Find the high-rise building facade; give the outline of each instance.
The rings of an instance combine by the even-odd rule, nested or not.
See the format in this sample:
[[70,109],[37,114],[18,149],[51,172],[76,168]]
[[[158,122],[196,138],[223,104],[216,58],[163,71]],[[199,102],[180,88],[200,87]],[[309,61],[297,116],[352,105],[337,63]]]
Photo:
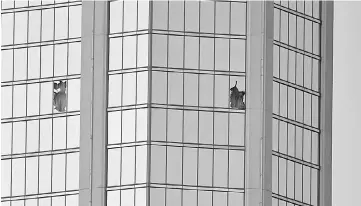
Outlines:
[[2,206],[55,206],[92,205],[103,206],[251,206],[255,205],[274,206],[331,206],[332,43],[333,21],[333,3],[316,1],[181,1],[169,0],[151,1],[145,0],[91,1],[7,1],[2,3]]

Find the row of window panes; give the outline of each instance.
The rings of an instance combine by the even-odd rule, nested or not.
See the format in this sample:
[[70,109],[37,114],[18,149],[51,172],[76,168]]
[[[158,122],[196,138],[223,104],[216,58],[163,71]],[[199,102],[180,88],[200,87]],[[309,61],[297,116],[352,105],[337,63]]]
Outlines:
[[153,35],[152,42],[152,66],[183,68],[191,69],[212,70],[226,71],[245,72],[245,52],[246,54],[245,40],[235,39],[196,37],[187,36],[157,35]]
[[21,8],[23,7],[34,6],[46,5],[53,4],[68,2],[80,1],[78,0],[40,0],[23,0],[19,1],[15,0],[3,0],[2,3],[2,9]]
[[[211,191],[184,190],[174,189],[154,188],[150,188],[150,206],[211,206],[213,202],[213,206],[221,206],[225,205],[232,206],[244,206],[244,193],[229,192]],[[140,188],[138,189],[133,189],[110,191],[107,192],[107,206],[118,206],[122,205],[133,206],[146,206],[146,188]]]
[[303,91],[281,84],[274,82],[273,85],[273,113],[305,124],[311,126],[318,128],[319,126],[319,97]]
[[78,206],[79,202],[78,201],[78,195],[69,195],[65,196],[58,196],[50,198],[51,197],[46,198],[19,200],[13,201],[9,202],[11,201],[1,202],[2,206],[10,206],[10,204],[13,206],[50,206],[48,205],[57,206],[70,206],[68,205],[74,206]]
[[274,11],[274,39],[281,42],[308,52],[318,55],[320,54],[320,24],[311,21],[301,17],[276,9]]
[[[35,115],[51,114],[52,112],[57,113],[57,111],[53,109],[53,82],[44,82],[46,83],[41,83],[22,85],[10,86],[2,87],[2,109],[2,118],[21,117]],[[67,111],[79,111],[80,107],[80,79],[74,79],[70,80],[67,80]]]
[[290,156],[302,160],[313,163],[314,164],[318,164],[319,159],[319,137],[318,133],[284,122],[279,120],[273,119],[273,150]]
[[81,62],[81,46],[79,41],[75,43],[53,45],[37,47],[33,47],[10,50],[2,50],[2,81],[16,81],[20,80],[44,78],[56,76],[73,75],[80,74]]
[[199,32],[244,35],[246,34],[246,4],[237,2],[213,1],[155,1],[153,4],[153,29],[172,30],[180,31]]
[[273,73],[274,72],[273,76],[280,79],[287,81],[291,83],[296,84],[315,91],[319,91],[319,80],[320,60],[315,59],[308,56],[297,53],[291,50],[288,50],[282,47],[278,47],[275,44],[274,49]]
[[285,7],[296,11],[318,19],[320,18],[320,9],[321,5],[319,0],[310,0],[312,1],[306,0],[292,0],[286,1],[288,0],[283,0],[281,1],[275,1],[276,4],[280,5]]
[[110,2],[110,33],[114,33],[134,31],[139,30],[148,29],[149,19],[149,6],[150,2],[147,0],[143,0],[139,1],[133,0],[135,1],[114,1]]
[[[203,111],[191,111],[156,109],[152,109],[151,140],[158,141],[181,142],[187,143],[202,144],[231,145],[244,146],[244,114],[238,113],[205,112]],[[113,112],[108,112],[108,144],[113,144],[126,143],[138,141],[144,141],[148,139],[147,134],[147,109],[139,109],[137,110],[129,110]]]
[[2,14],[2,45],[21,44],[29,42],[34,42],[47,41],[70,38],[81,37],[81,6],[71,6],[69,7],[64,7],[52,9],[35,10],[31,11],[19,12]]
[[302,165],[295,162],[273,156],[273,160],[272,165],[273,169],[272,174],[272,191],[277,194],[288,197],[307,204],[317,205],[318,195],[318,171],[319,170]]
[[229,108],[229,101],[230,89],[237,84],[238,91],[245,91],[245,77],[239,76],[216,75],[181,73],[152,72],[152,103],[184,105],[207,107],[218,107]]
[[1,135],[2,155],[28,153],[45,151],[56,150],[60,150],[70,148],[75,148],[79,147],[80,131],[80,127],[79,116],[70,116],[68,117],[63,117],[48,119],[25,121],[10,123],[3,123],[1,126]]
[[9,195],[16,196],[28,194],[36,194],[65,191],[66,190],[77,190],[79,187],[79,153],[71,153],[67,154],[63,154],[33,157],[12,159],[8,160],[2,160],[2,197],[11,196]]

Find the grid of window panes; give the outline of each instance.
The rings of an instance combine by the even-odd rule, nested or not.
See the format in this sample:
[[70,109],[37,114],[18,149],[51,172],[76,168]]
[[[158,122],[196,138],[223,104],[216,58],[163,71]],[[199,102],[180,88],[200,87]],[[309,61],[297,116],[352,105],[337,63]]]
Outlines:
[[150,2],[144,1],[110,1],[109,92],[108,121],[108,205],[146,205],[146,183],[150,183],[150,204],[155,206],[176,205],[243,205],[244,179],[244,111],[229,108],[229,98],[230,88],[236,84],[240,91],[245,91],[246,2],[236,1],[157,1]]
[[320,92],[319,88],[320,60],[320,1],[279,1],[274,3],[274,52],[273,109],[273,184],[273,206],[285,206],[310,205],[314,206],[318,205],[318,181],[320,167],[319,162],[319,104]]
[[[79,130],[80,85],[81,1],[35,1],[15,1],[5,0],[1,2],[2,28],[2,77],[1,81],[2,97],[2,132],[1,136],[2,152],[1,157],[2,168],[1,186],[2,184],[1,204],[5,206],[52,206],[78,205]],[[67,81],[67,111],[60,113],[53,109],[53,83],[61,80]]]

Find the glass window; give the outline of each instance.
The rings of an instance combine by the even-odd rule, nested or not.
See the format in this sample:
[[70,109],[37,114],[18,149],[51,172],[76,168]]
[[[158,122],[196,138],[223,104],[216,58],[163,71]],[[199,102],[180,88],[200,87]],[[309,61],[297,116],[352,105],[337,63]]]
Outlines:
[[[74,148],[79,147],[80,139],[80,116],[78,115],[76,116],[68,116],[67,125],[67,148]],[[116,128],[119,128],[119,126],[117,125],[118,127]]]
[[167,28],[168,20],[168,2],[166,1],[154,1],[153,3],[152,1],[153,9],[153,29],[161,29],[166,30]]
[[310,131],[306,129],[304,129],[303,140],[303,160],[309,162],[311,162],[312,142],[311,131]]
[[[167,36],[165,35],[153,35],[152,38],[152,62],[153,66],[157,66],[166,67],[167,65]],[[153,2],[153,6],[156,4],[162,3],[162,4],[167,2],[159,1],[155,1],[157,2]],[[153,13],[155,13],[154,10]]]
[[[299,49],[303,49],[304,47],[304,24],[305,20],[303,18],[299,17],[297,17],[297,46]],[[298,4],[297,6],[299,6]]]
[[242,193],[229,192],[228,195],[228,206],[244,206],[244,194]]
[[121,106],[122,90],[122,74],[117,74],[115,75],[109,75],[109,82],[108,101],[108,106],[110,107]]
[[40,121],[40,151],[46,151],[51,150],[52,146],[52,119],[43,119],[41,120]]
[[68,154],[67,155],[67,169],[66,180],[66,184],[67,190],[75,190],[79,189],[79,153],[70,153]]
[[315,59],[312,60],[313,63],[312,68],[313,68],[312,71],[312,89],[316,91],[319,91],[319,72],[320,68],[319,67],[320,61]]
[[170,72],[169,74],[168,72],[168,104],[184,105],[183,104],[183,74],[181,73]]
[[183,83],[184,89],[184,105],[198,106],[198,75],[196,74],[184,73],[184,85]]
[[45,9],[43,10],[42,11],[42,24],[41,22],[42,28],[42,33],[41,38],[42,36],[42,41],[48,41],[53,40],[54,36],[54,9]]
[[221,75],[216,75],[215,78],[215,87],[214,85],[215,91],[215,100],[214,98],[215,103],[214,107],[219,107],[228,108],[229,102],[229,76]]
[[137,75],[137,104],[143,104],[148,102],[148,72],[138,72]]
[[311,171],[310,167],[306,166],[303,166],[303,202],[310,204],[310,195],[311,189],[310,191],[311,183]]
[[311,94],[304,92],[304,123],[308,125],[311,125],[312,117],[312,99],[311,101],[312,96]]
[[69,19],[71,19],[71,21],[69,21],[69,38],[73,38],[80,37],[81,35],[81,17],[82,17],[81,13],[82,11],[81,6],[70,6],[69,9]]
[[320,2],[318,1],[313,1],[313,17],[318,18],[320,18]]
[[138,1],[138,30],[147,29],[148,29],[149,17],[149,4],[150,4],[148,0],[144,0],[146,1]]
[[295,93],[295,89],[290,87],[288,87],[288,118],[294,120],[295,120],[295,104],[296,104],[295,100],[296,96]]
[[57,197],[53,197],[51,198],[52,202],[51,206],[52,205],[53,206],[65,206],[65,197],[63,196],[59,196]]
[[80,79],[74,79],[68,81],[68,111],[79,111],[80,109]]
[[2,31],[2,45],[8,45],[13,44],[13,37],[14,19],[14,15],[13,13],[9,13],[7,14],[3,14],[1,15],[2,19],[2,27],[1,25]]
[[212,205],[212,191],[205,191],[199,190],[198,193],[198,205],[201,206]]
[[14,103],[13,108],[14,106],[13,115],[15,117],[19,117],[26,116],[26,97],[27,99],[26,90],[26,85],[18,85],[13,87]]
[[53,45],[49,45],[51,46],[42,46],[41,49],[41,76],[42,78],[46,77],[50,77],[53,76],[53,55]]
[[303,132],[302,128],[298,127],[296,127],[296,146],[295,144],[296,148],[295,147],[296,151],[296,158],[301,159],[302,159],[303,155]]
[[197,191],[195,190],[183,190],[183,205],[186,206],[196,206],[197,204]]
[[126,110],[122,112],[122,143],[134,142],[135,140],[135,110]]
[[[123,67],[124,69],[131,68],[135,68],[136,66],[136,40],[137,36],[127,36],[123,38],[123,50],[124,48],[123,57]],[[124,1],[127,2],[129,1]]]
[[[166,161],[166,152],[165,147],[159,146],[151,146],[151,175],[151,183],[165,183]],[[155,205],[153,206],[157,206],[159,205]]]
[[135,196],[136,194],[135,199],[135,206],[146,206],[147,199],[147,195],[146,192],[147,192],[145,188],[138,188],[140,189],[136,189]]
[[199,8],[200,2],[196,1],[185,1],[185,30],[188,31],[198,32],[199,30]]
[[136,148],[136,182],[134,183],[146,183],[147,173],[147,146],[139,146],[137,147]]
[[287,86],[283,85],[284,84],[279,84],[280,86],[280,115],[284,117],[287,117]]
[[39,113],[39,98],[40,92],[39,94],[40,84],[28,84],[27,87],[27,115],[31,116],[34,115],[38,115]]
[[317,164],[318,164],[319,158],[319,137],[318,133],[312,132],[312,163]]
[[229,41],[228,39],[216,38],[215,41],[215,70],[218,70],[229,71]]
[[313,40],[312,44],[313,46],[313,50],[312,50],[314,54],[319,55],[320,53],[320,25],[317,23],[313,23],[313,37],[312,41]]
[[192,37],[186,36],[185,39],[185,51],[184,55],[185,55],[184,67],[188,69],[198,69],[199,51],[199,38],[197,37]]
[[213,155],[213,151],[210,149],[199,149],[199,153],[198,174],[198,184],[201,186],[212,186],[212,171]]
[[227,113],[223,113],[215,112],[214,115],[214,144],[223,145],[228,145],[228,115]]
[[198,141],[198,113],[200,112],[194,111],[186,111],[185,109],[184,114],[184,142],[195,143],[199,142]]
[[137,2],[135,1],[125,1],[123,2],[124,6],[124,31],[134,31],[136,30],[137,20]]
[[[107,206],[120,206],[120,190],[115,190],[113,191],[107,191]],[[117,2],[119,1],[114,1]]]
[[311,21],[307,20],[305,20],[305,35],[304,33],[305,37],[305,50],[309,52],[312,52],[313,47],[312,42],[313,35],[312,28],[313,26]]
[[[137,47],[138,45],[137,54],[137,67],[143,67],[148,66],[148,35],[140,35],[138,36],[138,40]],[[139,5],[142,2],[144,1],[139,1]]]
[[229,187],[234,188],[243,188],[244,186],[244,152],[242,151],[233,150],[229,150]]
[[110,4],[110,33],[115,33],[120,32],[122,31],[123,17],[123,1],[111,1]]
[[280,15],[281,21],[280,20],[281,28],[281,32],[280,37],[281,42],[282,42],[287,44],[288,42],[288,13],[286,12],[281,11],[281,17]]
[[68,7],[63,7],[59,8],[56,8],[55,11],[55,39],[63,39],[67,38],[68,30]]
[[128,189],[124,190],[121,190],[121,205],[128,205],[130,206],[134,205],[134,190],[132,189]]
[[36,79],[40,77],[40,47],[30,47],[28,51],[28,79]]
[[279,127],[278,123],[279,121],[275,119],[273,119],[273,126],[272,133],[273,131],[272,138],[273,142],[272,143],[272,147],[274,151],[278,151],[279,150],[278,147],[278,143],[279,145],[278,140],[279,130],[278,126]]
[[151,139],[155,141],[165,141],[166,139],[166,110],[164,109],[152,109],[152,114],[151,112],[152,118],[151,127]]
[[39,198],[38,201],[38,205],[40,206],[44,206],[51,205],[51,198]]
[[306,56],[304,56],[304,87],[311,89],[312,85],[312,59],[310,57]]
[[197,159],[198,161],[197,154],[197,149],[195,148],[190,148],[184,147],[183,150],[183,184],[186,185],[197,185]]
[[54,155],[52,161],[53,165],[52,172],[52,192],[63,191],[65,190],[65,164],[66,166],[65,159],[65,154],[62,154],[58,155]]
[[286,180],[287,176],[286,169],[287,165],[286,164],[286,160],[282,158],[279,158],[279,168],[278,172],[279,178],[279,194],[285,196],[286,196]]
[[[67,195],[66,198],[66,205],[78,206],[79,202],[78,197],[78,195]],[[107,197],[108,199],[108,196]]]
[[216,33],[227,34],[229,34],[230,30],[230,25],[229,21],[230,13],[230,3],[226,2],[216,2]]
[[280,78],[287,81],[288,69],[288,50],[284,48],[280,47]]
[[225,192],[213,192],[213,204],[216,205],[227,205],[227,193]]
[[136,141],[146,141],[148,138],[148,109],[138,109],[137,112],[136,132]]
[[244,114],[236,113],[230,113],[229,116],[229,144],[232,145],[244,145],[244,117],[245,119]]
[[304,0],[300,0],[302,1],[297,1],[297,11],[302,12],[300,13],[304,13]]
[[27,133],[26,131],[27,137],[27,153],[36,152],[39,150],[39,144],[38,146],[39,140],[39,120],[35,120],[31,121],[27,121]]
[[108,144],[113,144],[120,143],[121,141],[121,111],[118,111],[114,112],[109,112],[108,115]]
[[170,67],[179,68],[183,68],[183,50],[184,46],[183,45],[183,41],[184,37],[180,36],[171,36],[170,34],[169,38],[168,49],[168,66]]
[[1,153],[2,155],[11,154],[12,130],[12,123],[2,123],[1,126]]
[[27,49],[15,49],[14,52],[14,80],[25,80],[27,76]]
[[54,118],[53,121],[53,148],[54,150],[61,149],[65,149],[66,147],[66,117],[61,117],[59,118]]
[[57,44],[59,45],[55,45],[54,58],[54,76],[59,76],[66,75],[67,73],[67,44]]
[[11,180],[11,160],[2,160],[1,163],[1,192],[2,197],[10,196]]
[[210,33],[214,33],[214,23],[215,25],[214,18],[214,2],[208,1],[201,1],[200,4],[200,31],[203,32]]
[[288,62],[289,60],[288,65],[288,81],[292,83],[296,83],[296,53],[294,51],[288,50]]
[[115,70],[122,69],[122,38],[110,38],[109,41],[109,70]]
[[[14,8],[14,2],[16,1],[12,0],[5,0],[1,2],[2,9],[5,9]],[[8,205],[10,205],[10,202],[9,203],[8,201]],[[5,203],[3,204],[7,204],[7,203]]]
[[40,42],[41,22],[41,10],[32,10],[34,11],[29,11],[29,21],[28,30],[29,30],[28,42]]
[[294,158],[295,154],[295,126],[291,124],[288,124],[288,141],[287,139],[288,143],[288,155],[293,156]]
[[182,148],[180,147],[172,147],[168,146],[167,149],[167,183],[172,184],[182,184]]
[[294,198],[294,181],[295,177],[294,170],[294,162],[290,161],[287,161],[287,197]]
[[36,194],[38,189],[38,157],[33,157],[29,158],[26,158],[26,194]]
[[291,14],[289,14],[289,45],[296,47],[296,33],[297,29],[296,24],[296,16]]
[[199,143],[204,144],[213,144],[213,113],[211,112],[201,112],[200,110],[199,115]]
[[12,106],[13,108],[12,101],[13,96],[12,93],[12,87],[10,86],[6,87],[1,87],[2,92],[1,93],[1,114],[2,118],[7,118],[12,117]]
[[273,113],[278,114],[279,116],[280,110],[279,112],[280,106],[280,96],[279,98],[280,92],[279,87],[279,83],[273,82]]
[[[39,159],[39,193],[46,193],[51,192],[51,168],[52,164],[51,160],[51,156],[40,156]],[[68,162],[67,164],[69,164]]]
[[242,40],[231,39],[230,42],[230,71],[243,72],[245,72],[246,56],[245,52],[246,54],[245,42],[246,41]]
[[278,178],[279,177],[278,172],[278,157],[276,156],[272,156],[272,192],[277,193],[278,193],[278,187],[279,183]]
[[180,110],[168,110],[168,116],[167,121],[168,119],[167,130],[167,141],[170,142],[182,142],[182,134],[183,112]]
[[296,90],[296,121],[303,122],[303,108],[304,110],[303,103],[303,92],[299,90]]
[[279,152],[284,153],[282,154],[287,154],[287,123],[283,122],[284,121],[279,121]]
[[311,197],[311,201],[310,201],[312,205],[317,205],[318,203],[318,184],[319,186],[318,181],[318,170],[314,169],[311,169],[311,184],[310,188],[311,192],[310,192]]
[[181,205],[182,190],[176,189],[167,189],[166,194],[167,194],[166,201],[167,202],[166,205],[178,206],[182,206]]
[[169,30],[183,31],[184,29],[184,1],[169,1]]
[[[151,188],[150,191],[150,206],[165,206],[165,189],[161,188]],[[157,2],[163,2],[161,1],[154,1]]]
[[280,66],[279,68],[280,63],[280,59],[279,54],[280,56],[279,52],[280,54],[279,48],[280,50],[279,46],[274,45],[273,48],[274,48],[273,53],[273,76],[279,78],[280,75],[279,74]]
[[13,125],[13,139],[12,146],[13,151],[12,151],[14,154],[19,153],[25,153],[25,146],[26,126],[24,121],[20,122],[14,122]]
[[214,68],[214,39],[210,38],[200,38],[200,68],[204,70],[213,70]]
[[280,40],[279,34],[280,32],[280,10],[275,8],[274,11],[274,39],[278,41]]
[[214,167],[214,172],[213,176],[214,181],[213,185],[216,187],[227,187],[227,183],[228,167],[228,151],[226,150],[221,150],[217,149],[215,150],[214,151],[214,165],[216,165],[216,167]]
[[107,166],[108,164],[107,186],[115,186],[120,185],[121,164],[121,149],[119,148],[115,148],[117,149],[108,149],[108,161]]
[[80,74],[81,72],[81,43],[79,42],[75,42],[77,43],[69,43],[68,46],[68,73],[69,75],[74,74]]
[[199,81],[200,86],[199,91],[199,105],[201,106],[212,107],[213,105],[213,84],[213,80],[214,76],[212,75],[200,75],[199,78],[200,83]]
[[152,72],[152,103],[156,103],[165,104],[167,99],[167,87],[165,87],[165,86],[167,82],[167,73],[163,72]]
[[1,66],[2,70],[1,71],[1,81],[4,82],[8,81],[12,81],[13,77],[13,50],[2,50],[1,52],[2,58],[2,62]]
[[14,42],[15,44],[19,44],[26,43],[27,41],[27,30],[28,16],[27,12],[16,12],[15,15],[15,29]]
[[24,194],[25,178],[25,159],[23,158],[18,158],[16,159],[12,159],[12,179],[11,177],[12,183],[11,181],[12,189],[12,194],[10,195],[15,196],[22,195]]

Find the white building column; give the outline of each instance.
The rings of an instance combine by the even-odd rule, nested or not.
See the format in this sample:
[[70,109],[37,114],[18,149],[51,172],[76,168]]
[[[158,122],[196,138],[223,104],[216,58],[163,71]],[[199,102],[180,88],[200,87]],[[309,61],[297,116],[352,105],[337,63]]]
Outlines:
[[272,96],[273,64],[273,1],[249,1],[247,11],[247,58],[246,81],[246,154],[246,162],[245,166],[246,172],[245,197],[246,206],[268,206],[272,205],[272,115]]
[[328,206],[332,205],[332,104],[333,82],[333,31],[334,1],[322,1],[321,3],[322,7],[321,12],[321,70],[321,75],[320,120],[320,168],[321,166],[320,175],[320,184],[319,188],[320,192],[319,194],[320,206]]
[[107,152],[106,148],[107,140],[107,82],[108,60],[108,21],[109,1],[83,1],[82,6],[82,31],[81,54],[81,87],[80,130],[80,138],[79,191],[79,205],[84,206],[106,206],[106,192]]

